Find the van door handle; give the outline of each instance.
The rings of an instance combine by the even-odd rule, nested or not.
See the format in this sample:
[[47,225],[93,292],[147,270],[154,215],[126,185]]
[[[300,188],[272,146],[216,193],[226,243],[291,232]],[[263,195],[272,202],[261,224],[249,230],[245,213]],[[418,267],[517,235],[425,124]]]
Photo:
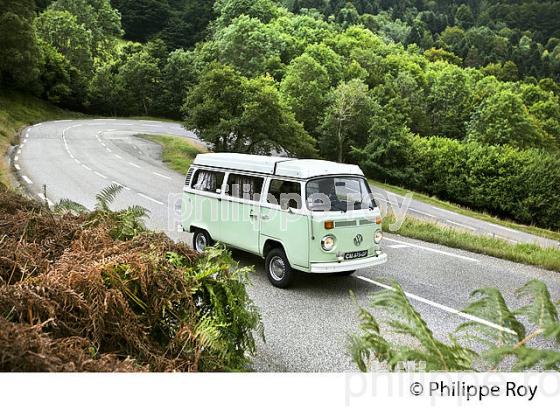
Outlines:
[[262,215],[261,219],[264,220],[268,220],[271,218],[267,215]]

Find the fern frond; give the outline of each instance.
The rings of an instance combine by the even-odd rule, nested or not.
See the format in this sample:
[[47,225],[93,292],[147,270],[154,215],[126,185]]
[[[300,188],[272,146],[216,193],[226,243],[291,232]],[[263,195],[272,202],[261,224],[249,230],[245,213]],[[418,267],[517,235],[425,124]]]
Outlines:
[[96,196],[96,205],[94,209],[104,211],[109,211],[109,205],[114,201],[117,196],[122,190],[123,186],[115,184],[111,184],[105,188],[100,192]]
[[[525,337],[525,328],[522,324],[509,309],[500,291],[494,288],[484,288],[473,291],[470,298],[478,298],[463,310],[463,312],[473,316],[481,318],[500,326],[501,329],[497,329],[478,322],[472,321],[467,322],[459,326],[456,331],[457,333],[472,329],[479,335],[478,339],[484,343],[487,348],[504,346],[517,343]],[[463,337],[467,339],[470,337],[463,332]]]
[[436,339],[424,320],[411,304],[399,284],[395,282],[392,289],[380,291],[372,296],[370,304],[371,308],[381,308],[391,313],[391,319],[386,322],[390,333],[402,334],[414,340],[413,347],[407,346],[393,345],[381,336],[380,326],[370,313],[360,308],[361,329],[363,334],[351,338],[350,343],[351,354],[361,370],[368,367],[366,361],[371,359],[372,354],[378,360],[384,362],[393,370],[405,362],[421,362],[426,364],[425,371],[450,371],[471,370],[473,358],[477,355],[473,351],[462,347],[452,338],[450,344],[446,344]]
[[533,279],[515,292],[518,297],[527,297],[531,298],[531,303],[517,310],[515,314],[526,318],[530,323],[534,324],[537,328],[544,329],[558,322],[558,313],[547,287],[543,282],[535,279]]
[[126,209],[126,213],[132,217],[138,219],[142,218],[147,217],[150,215],[150,211],[147,209],[141,206],[137,205],[132,205]]
[[83,205],[68,199],[62,199],[54,205],[53,211],[60,214],[67,213],[71,213],[77,215],[83,214],[88,212],[88,209]]

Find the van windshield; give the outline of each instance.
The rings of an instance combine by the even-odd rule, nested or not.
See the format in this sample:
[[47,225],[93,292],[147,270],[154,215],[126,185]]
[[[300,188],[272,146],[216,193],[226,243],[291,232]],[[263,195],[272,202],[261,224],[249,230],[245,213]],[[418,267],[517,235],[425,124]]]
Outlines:
[[364,178],[356,177],[345,177],[326,177],[310,180],[306,185],[306,199],[308,208],[312,211],[340,211],[345,212],[350,210],[367,209],[374,209],[374,204],[370,189]]

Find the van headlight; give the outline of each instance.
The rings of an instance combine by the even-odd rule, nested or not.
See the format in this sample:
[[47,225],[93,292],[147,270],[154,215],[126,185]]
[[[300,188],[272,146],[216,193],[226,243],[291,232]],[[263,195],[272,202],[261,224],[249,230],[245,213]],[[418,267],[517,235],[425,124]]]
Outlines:
[[330,251],[334,248],[335,244],[335,240],[334,236],[330,235],[327,235],[323,237],[321,241],[321,245],[322,249],[326,251]]
[[383,238],[383,234],[381,230],[376,230],[374,236],[374,242],[377,244],[379,244]]

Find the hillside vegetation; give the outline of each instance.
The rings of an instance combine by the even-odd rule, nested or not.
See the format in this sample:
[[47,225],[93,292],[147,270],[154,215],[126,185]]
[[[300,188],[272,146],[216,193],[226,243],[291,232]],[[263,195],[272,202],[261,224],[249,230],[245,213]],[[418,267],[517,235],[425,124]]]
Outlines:
[[246,293],[248,268],[239,269],[223,249],[214,249],[200,256],[183,244],[177,244],[163,234],[146,231],[142,219],[146,211],[137,206],[115,212],[109,210],[110,203],[118,193],[118,186],[109,187],[98,195],[95,211],[87,212],[77,204],[64,200],[53,210],[10,191],[0,184],[0,224],[2,253],[0,267],[0,371],[211,371],[246,370],[255,351],[253,331],[262,334],[262,326],[258,312]]
[[278,149],[293,155],[359,163],[370,177],[403,186],[516,221],[559,230],[560,214],[558,204],[560,133],[560,2],[532,0],[497,1],[289,0],[232,0],[202,1],[40,0],[34,5],[33,0],[1,1],[5,47],[0,52],[0,84],[24,90],[65,107],[103,115],[153,115],[181,119],[216,151],[265,154]]

